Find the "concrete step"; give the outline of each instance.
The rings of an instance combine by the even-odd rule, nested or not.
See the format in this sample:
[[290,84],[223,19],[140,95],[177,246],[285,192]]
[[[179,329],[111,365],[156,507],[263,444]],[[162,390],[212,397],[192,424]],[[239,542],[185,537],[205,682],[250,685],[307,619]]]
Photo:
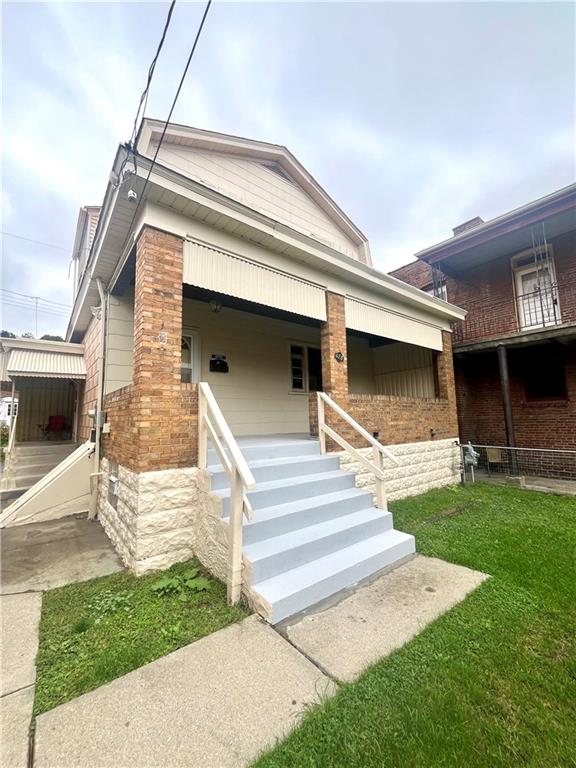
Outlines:
[[[318,440],[296,438],[283,440],[272,437],[268,439],[258,438],[239,438],[239,448],[247,462],[282,458],[307,456],[320,454],[320,445]],[[221,466],[219,456],[214,448],[209,448],[207,458],[208,465]]]
[[[255,490],[248,492],[248,496],[254,510],[281,504],[300,499],[306,499],[323,494],[354,487],[356,478],[353,474],[337,470],[295,478],[290,478],[260,483]],[[230,489],[217,489],[212,492],[223,500],[223,517],[227,517],[229,513]]]
[[392,528],[392,514],[371,506],[364,509],[334,518],[258,542],[244,546],[243,550],[248,576],[253,582],[259,582],[313,561]]
[[392,529],[355,543],[293,569],[252,584],[252,590],[270,606],[268,620],[275,624],[310,608],[321,601],[353,586],[383,569],[392,566],[415,552],[414,536]]
[[12,468],[15,473],[43,473],[45,474],[63,460],[66,456],[55,456],[45,457],[41,456],[39,457],[27,457],[12,464]]
[[[288,457],[260,460],[250,460],[249,465],[257,483],[267,482],[289,478],[339,470],[340,462],[338,456],[322,455],[318,454],[301,457]],[[227,488],[229,487],[229,479],[225,470],[221,466],[213,465],[207,468],[212,473],[211,486],[213,490]]]
[[246,545],[254,543],[280,535],[360,510],[365,509],[372,506],[372,494],[353,487],[309,498],[305,498],[283,504],[274,505],[260,509],[254,511],[254,518],[252,522],[244,522],[243,538]]
[[79,444],[67,442],[63,443],[47,441],[42,443],[22,444],[17,444],[14,448],[13,455],[16,460],[32,457],[57,456],[65,457],[71,453],[77,448]]

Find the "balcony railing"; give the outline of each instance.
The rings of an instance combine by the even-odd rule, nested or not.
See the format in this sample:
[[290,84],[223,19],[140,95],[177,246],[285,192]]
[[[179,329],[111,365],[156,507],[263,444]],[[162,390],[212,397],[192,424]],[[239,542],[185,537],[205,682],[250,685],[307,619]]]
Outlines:
[[[475,303],[464,307],[468,312],[465,320],[457,323],[454,329],[453,343],[461,343],[489,339],[541,328],[556,326],[568,321],[569,317],[562,318],[558,287],[558,284],[551,284],[500,302]],[[576,282],[562,285],[561,300],[574,307],[576,301]]]

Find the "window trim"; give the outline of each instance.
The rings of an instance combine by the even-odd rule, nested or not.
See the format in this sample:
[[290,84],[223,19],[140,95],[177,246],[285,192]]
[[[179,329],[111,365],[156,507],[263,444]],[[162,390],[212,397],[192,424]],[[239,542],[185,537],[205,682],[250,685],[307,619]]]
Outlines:
[[[307,395],[310,393],[309,384],[309,374],[308,353],[308,349],[314,349],[321,350],[321,344],[306,342],[292,339],[294,340],[288,340],[288,362],[289,384],[289,390],[290,394],[301,395]],[[304,351],[303,358],[303,389],[294,389],[292,386],[293,375],[292,366],[292,346],[297,346],[302,347]]]

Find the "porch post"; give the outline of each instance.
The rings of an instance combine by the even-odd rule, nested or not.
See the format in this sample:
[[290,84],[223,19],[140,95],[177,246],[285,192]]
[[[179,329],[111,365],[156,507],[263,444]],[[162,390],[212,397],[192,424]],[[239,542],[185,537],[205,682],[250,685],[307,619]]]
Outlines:
[[15,382],[13,379],[12,383],[11,398],[11,404],[9,424],[9,436],[12,432],[12,427],[14,419],[14,414],[15,392]]
[[[501,387],[503,402],[507,444],[510,447],[515,447],[515,439],[511,398],[510,391],[510,385],[507,355],[507,348],[503,345],[498,345],[497,350]],[[518,469],[517,464],[517,458],[513,451],[511,453],[511,466],[513,474],[517,474]]]
[[[145,226],[141,232],[136,247],[135,301],[134,310],[134,339],[133,398],[131,403],[133,432],[135,436],[134,455],[134,468],[139,472],[175,468],[182,465],[183,442],[186,438],[181,418],[181,367],[183,240],[176,236]],[[195,442],[197,436],[189,435],[190,442]]]
[[326,291],[326,308],[327,320],[321,325],[321,353],[323,390],[333,396],[341,396],[345,398],[348,394],[348,370],[347,347],[345,316],[345,296]]

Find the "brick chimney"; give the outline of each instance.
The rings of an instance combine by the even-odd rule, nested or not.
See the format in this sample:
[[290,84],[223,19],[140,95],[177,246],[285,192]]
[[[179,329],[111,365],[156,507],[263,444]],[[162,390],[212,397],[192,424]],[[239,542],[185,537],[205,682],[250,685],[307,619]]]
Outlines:
[[477,227],[485,223],[483,219],[479,216],[477,216],[463,223],[456,226],[453,230],[453,235],[456,236],[464,232]]

